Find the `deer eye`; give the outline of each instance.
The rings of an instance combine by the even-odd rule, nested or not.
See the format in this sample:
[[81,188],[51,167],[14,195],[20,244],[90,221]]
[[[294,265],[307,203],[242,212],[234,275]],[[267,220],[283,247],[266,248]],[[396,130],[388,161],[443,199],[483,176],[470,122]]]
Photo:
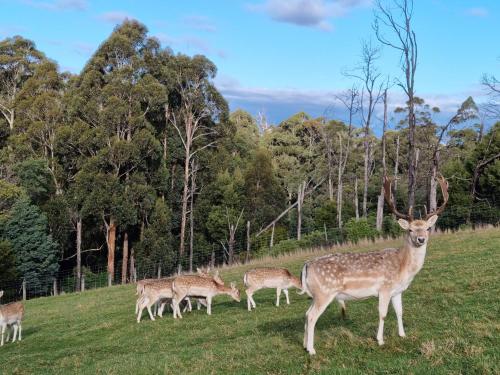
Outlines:
[[409,232],[412,233],[414,231],[411,229],[409,229]]
[[430,227],[426,229],[428,230],[427,231],[431,232],[429,231],[431,231],[431,227]]

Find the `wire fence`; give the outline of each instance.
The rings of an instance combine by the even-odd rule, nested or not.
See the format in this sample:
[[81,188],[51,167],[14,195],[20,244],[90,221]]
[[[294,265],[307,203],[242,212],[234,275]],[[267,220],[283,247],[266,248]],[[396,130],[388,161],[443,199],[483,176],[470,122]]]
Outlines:
[[[182,257],[176,256],[151,264],[127,264],[127,272],[126,277],[122,279],[122,259],[117,259],[114,274],[110,276],[105,266],[82,267],[80,284],[74,270],[60,271],[56,277],[46,278],[29,283],[22,279],[0,286],[0,290],[4,290],[3,303],[19,300],[58,295],[100,288],[123,283],[132,283],[144,278],[159,278],[173,275],[179,272],[196,272],[197,268],[212,268],[235,263],[243,263],[266,256],[273,256],[292,252],[300,248],[310,248],[342,244],[351,240],[345,229],[335,228],[328,228],[325,224],[324,228],[306,228],[302,230],[299,240],[296,231],[291,233],[290,228],[278,227],[274,231],[270,230],[257,237],[251,237],[249,243],[244,231],[236,238],[233,250],[229,249],[227,244],[216,243],[212,244],[212,250],[201,253],[194,251],[191,256],[187,250]],[[500,214],[490,215],[472,222],[472,227],[486,224],[496,226],[500,225]],[[381,233],[369,238],[388,237],[388,233]],[[476,212],[476,217],[480,217],[480,213]]]

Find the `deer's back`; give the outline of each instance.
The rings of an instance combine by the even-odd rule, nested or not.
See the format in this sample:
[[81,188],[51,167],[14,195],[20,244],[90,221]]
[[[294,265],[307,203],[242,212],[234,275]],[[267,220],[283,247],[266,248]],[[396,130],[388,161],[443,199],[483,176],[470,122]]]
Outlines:
[[256,268],[246,272],[244,279],[246,286],[257,286],[271,288],[281,287],[285,287],[289,284],[292,277],[291,273],[287,269],[281,268]]
[[24,306],[22,302],[15,302],[0,306],[0,321],[5,321],[8,325],[14,323],[23,319],[24,315]]

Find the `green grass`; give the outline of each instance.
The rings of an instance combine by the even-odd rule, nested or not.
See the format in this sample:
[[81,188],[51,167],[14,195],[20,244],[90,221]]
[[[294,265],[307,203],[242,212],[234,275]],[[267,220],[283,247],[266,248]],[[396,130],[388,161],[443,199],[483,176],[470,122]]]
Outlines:
[[[64,374],[68,373],[97,374],[185,373],[202,374],[290,374],[301,373],[324,374],[395,374],[476,374],[500,373],[500,276],[500,229],[485,229],[473,232],[469,231],[438,235],[431,239],[425,266],[403,297],[405,327],[408,338],[398,338],[395,316],[392,309],[386,321],[385,346],[379,347],[374,339],[378,323],[376,299],[348,303],[348,318],[342,321],[337,305],[332,304],[319,320],[316,332],[316,356],[310,357],[302,348],[304,315],[310,303],[308,298],[291,292],[291,306],[274,307],[274,290],[261,291],[254,296],[258,309],[247,313],[245,297],[239,304],[224,297],[216,297],[211,317],[204,311],[187,312],[182,320],[173,320],[171,314],[152,323],[146,315],[140,325],[134,321],[134,286],[121,286],[27,301],[23,342],[0,347],[0,373],[5,374]],[[323,252],[305,252],[276,259],[265,259],[252,265],[282,265],[299,275],[303,262]],[[242,287],[242,275],[249,266],[222,269],[221,273],[226,282],[237,281]],[[400,239],[383,243],[357,245],[355,251],[363,251],[399,245]]]

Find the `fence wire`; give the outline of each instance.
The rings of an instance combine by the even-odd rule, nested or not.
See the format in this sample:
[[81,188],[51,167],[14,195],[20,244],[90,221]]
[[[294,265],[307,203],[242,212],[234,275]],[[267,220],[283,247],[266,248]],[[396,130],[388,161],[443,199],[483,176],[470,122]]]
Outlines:
[[[297,235],[291,235],[289,231],[276,231],[271,241],[271,230],[256,238],[251,238],[249,252],[245,233],[241,233],[234,248],[234,257],[230,263],[227,245],[217,244],[212,244],[212,252],[208,254],[197,253],[195,248],[192,257],[192,270],[189,251],[184,252],[184,256],[165,259],[155,264],[144,265],[139,263],[131,271],[127,266],[127,276],[124,283],[132,283],[140,279],[164,277],[176,274],[180,269],[184,272],[196,272],[196,268],[212,268],[231,263],[241,263],[258,258],[271,255],[278,255],[296,250],[300,247],[314,247],[327,246],[345,243],[348,239],[345,229],[325,227],[321,228],[301,230],[301,240],[297,240]],[[78,292],[77,277],[74,270],[65,270],[58,273],[56,277],[42,279],[32,285],[22,279],[0,286],[0,290],[4,290],[3,303],[24,299],[29,299]],[[100,288],[109,286],[110,281],[114,285],[122,283],[122,260],[118,259],[115,265],[115,272],[109,281],[109,275],[105,266],[82,267],[81,289],[87,290]],[[474,223],[473,226],[480,226],[485,224],[497,226],[500,224],[500,215],[491,216],[491,209],[482,221]],[[475,212],[475,217],[480,217],[480,212]],[[450,214],[454,213],[452,208]]]

